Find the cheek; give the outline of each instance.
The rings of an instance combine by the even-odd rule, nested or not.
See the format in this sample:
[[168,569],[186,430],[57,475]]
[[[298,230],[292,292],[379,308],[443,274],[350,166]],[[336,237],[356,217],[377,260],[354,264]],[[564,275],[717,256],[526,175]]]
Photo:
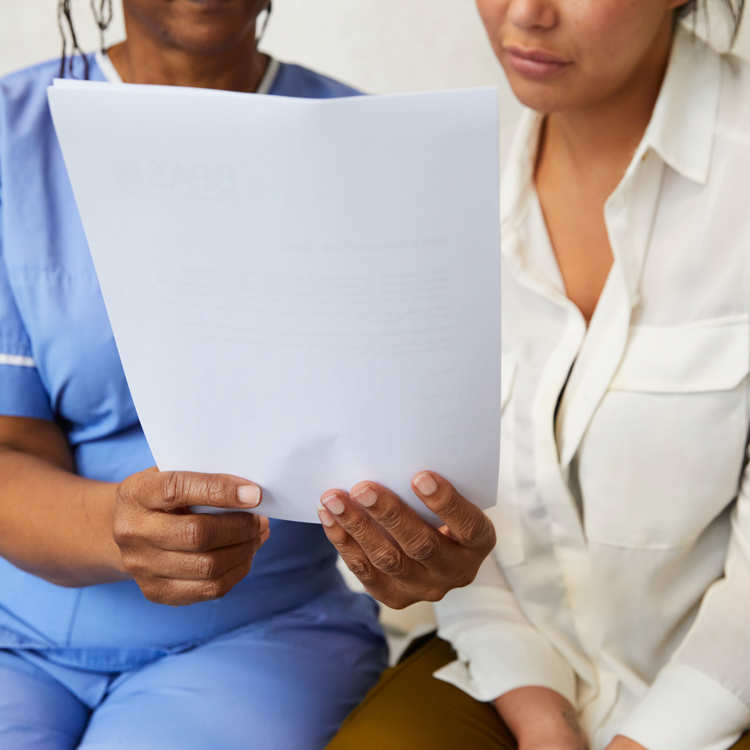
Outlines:
[[564,94],[571,99],[570,104],[590,104],[610,96],[627,84],[652,57],[652,51],[660,38],[668,18],[665,0],[586,0],[580,4],[587,6],[587,13],[568,15],[565,31],[575,57],[576,63]]
[[497,54],[499,50],[501,42],[501,29],[507,15],[507,7],[510,0],[476,0],[477,9],[493,48]]
[[586,0],[587,12],[570,18],[571,37],[580,41],[578,45],[583,63],[590,74],[599,71],[603,73],[620,68],[626,69],[645,56],[661,30],[667,13],[668,0]]

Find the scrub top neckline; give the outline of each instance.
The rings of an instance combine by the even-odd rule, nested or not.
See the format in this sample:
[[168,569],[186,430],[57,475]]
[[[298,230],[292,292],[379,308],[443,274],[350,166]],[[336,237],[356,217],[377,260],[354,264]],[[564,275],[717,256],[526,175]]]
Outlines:
[[[111,83],[123,83],[122,79],[106,52],[98,51],[95,54],[95,59],[106,80]],[[270,57],[269,63],[258,88],[255,93],[260,94],[269,94],[275,82],[280,66],[279,62],[275,57]]]

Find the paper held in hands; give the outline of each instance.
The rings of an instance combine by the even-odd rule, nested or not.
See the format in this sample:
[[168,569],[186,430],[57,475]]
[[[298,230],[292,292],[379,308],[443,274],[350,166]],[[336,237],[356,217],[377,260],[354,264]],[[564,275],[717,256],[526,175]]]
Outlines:
[[263,486],[261,512],[275,518],[317,522],[317,501],[324,490],[370,479],[390,487],[428,519],[435,521],[410,490],[410,477],[422,468],[437,471],[453,482],[466,498],[483,508],[495,504],[499,456],[499,237],[496,91],[490,89],[326,100],[308,100],[169,87],[120,85],[65,80],[49,88],[51,110],[132,397],[158,468],[237,474]]

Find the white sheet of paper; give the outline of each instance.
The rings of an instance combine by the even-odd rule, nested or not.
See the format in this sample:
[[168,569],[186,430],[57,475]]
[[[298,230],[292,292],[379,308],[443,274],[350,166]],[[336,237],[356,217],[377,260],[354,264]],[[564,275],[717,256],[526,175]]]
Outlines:
[[442,472],[469,499],[483,508],[495,504],[499,455],[499,257],[497,101],[494,89],[323,100],[309,100],[179,88],[58,81],[48,90],[51,109],[130,390],[158,468],[230,473],[258,482],[264,489],[263,513],[276,518],[314,522],[321,492],[369,479],[390,487],[432,522],[436,521],[410,491],[410,477],[421,468]]

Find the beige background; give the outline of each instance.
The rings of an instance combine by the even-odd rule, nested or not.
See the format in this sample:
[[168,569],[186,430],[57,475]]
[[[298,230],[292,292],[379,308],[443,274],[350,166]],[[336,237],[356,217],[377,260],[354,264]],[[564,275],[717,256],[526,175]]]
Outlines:
[[[304,64],[370,92],[387,92],[488,85],[502,88],[502,142],[506,147],[519,108],[507,88],[487,42],[472,0],[274,0],[274,13],[264,41],[264,48],[279,58]],[[40,60],[58,56],[60,47],[56,18],[56,0],[0,0],[0,75]],[[72,7],[82,47],[87,50],[97,48],[98,38],[88,0],[73,0]],[[116,0],[116,17],[106,41],[111,44],[124,37],[120,0]]]
[[[473,0],[274,0],[274,12],[264,43],[266,49],[279,58],[305,64],[371,93],[488,85],[500,87],[501,151],[506,152],[519,111],[486,41]],[[59,55],[60,44],[56,18],[56,0],[0,0],[0,75],[34,62]],[[98,46],[98,34],[92,19],[89,0],[73,0],[72,7],[82,46],[87,50]],[[124,37],[120,0],[115,0],[116,11],[115,20],[107,36],[107,43],[114,43]],[[748,21],[738,43],[739,51],[750,53],[750,25]]]
[[[282,58],[304,63],[371,91],[406,90],[496,83],[499,79],[494,59],[485,40],[472,0],[274,0],[274,13],[266,38],[266,47]],[[56,20],[56,0],[0,0],[0,73],[58,54],[59,42]],[[72,7],[84,48],[91,49],[99,42],[87,0],[73,0]],[[116,16],[107,41],[116,42],[124,36],[119,0],[115,0]]]

